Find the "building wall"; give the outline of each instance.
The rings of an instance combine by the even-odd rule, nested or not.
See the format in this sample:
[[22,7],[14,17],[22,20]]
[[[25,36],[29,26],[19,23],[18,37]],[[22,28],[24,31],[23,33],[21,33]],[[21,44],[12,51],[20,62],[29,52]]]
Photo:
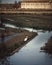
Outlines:
[[46,2],[48,3],[44,2],[46,3],[41,2],[43,3],[39,2],[35,3],[34,1],[34,3],[22,2],[21,4],[21,8],[24,9],[52,9],[52,3]]

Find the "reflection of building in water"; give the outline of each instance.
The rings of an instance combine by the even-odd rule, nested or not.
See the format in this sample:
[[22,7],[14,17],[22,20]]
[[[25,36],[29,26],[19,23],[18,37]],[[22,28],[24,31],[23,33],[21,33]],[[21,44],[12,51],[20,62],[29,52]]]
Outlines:
[[52,9],[52,0],[25,0],[21,1],[21,8],[24,9]]

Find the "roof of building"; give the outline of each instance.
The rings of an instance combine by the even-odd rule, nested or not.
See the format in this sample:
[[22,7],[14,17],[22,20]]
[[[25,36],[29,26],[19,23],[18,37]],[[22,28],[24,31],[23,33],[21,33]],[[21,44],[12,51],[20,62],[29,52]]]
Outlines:
[[52,2],[52,0],[22,0],[22,2]]
[[52,1],[52,0],[21,0],[24,1]]

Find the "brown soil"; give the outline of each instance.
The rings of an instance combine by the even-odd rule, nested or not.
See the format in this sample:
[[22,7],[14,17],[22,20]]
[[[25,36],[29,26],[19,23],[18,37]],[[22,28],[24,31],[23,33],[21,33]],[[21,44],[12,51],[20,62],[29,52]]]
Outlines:
[[[22,31],[18,34],[20,35],[17,35],[9,40],[5,42],[2,44],[0,44],[0,49],[3,51],[0,53],[0,57],[6,56],[14,53],[17,51],[29,41],[37,35],[38,34],[34,32],[30,32],[26,30],[19,30]],[[24,40],[26,37],[27,35],[28,37],[27,41],[24,41]],[[4,52],[3,50],[4,48]],[[4,54],[3,55],[3,53],[4,53]]]
[[7,36],[11,35],[15,33],[20,33],[24,30],[12,28],[8,28],[5,30],[0,30],[0,37],[1,39],[3,35],[4,37]]

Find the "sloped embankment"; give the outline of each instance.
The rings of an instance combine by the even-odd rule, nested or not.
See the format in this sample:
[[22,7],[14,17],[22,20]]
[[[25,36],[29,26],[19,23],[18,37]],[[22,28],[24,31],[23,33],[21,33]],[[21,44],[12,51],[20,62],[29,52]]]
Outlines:
[[[0,54],[0,58],[1,57],[13,54],[13,52],[14,54],[17,48],[17,51],[29,41],[37,35],[38,34],[34,32],[30,32],[25,30],[20,33],[18,34],[20,35],[17,35],[8,40],[4,43],[4,47],[3,46],[2,50]],[[27,37],[28,37],[26,41],[23,40]],[[4,49],[4,52],[3,50]]]

